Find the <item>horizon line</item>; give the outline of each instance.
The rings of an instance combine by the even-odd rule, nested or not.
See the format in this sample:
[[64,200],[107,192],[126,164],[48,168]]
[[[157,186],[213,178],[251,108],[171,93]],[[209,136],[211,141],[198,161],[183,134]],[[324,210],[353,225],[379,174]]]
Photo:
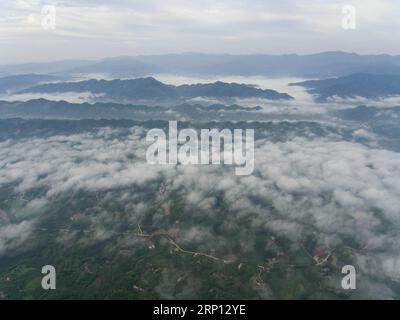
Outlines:
[[329,50],[312,53],[283,53],[279,54],[263,53],[245,53],[241,54],[235,53],[217,53],[195,52],[197,51],[189,52],[177,52],[173,53],[151,54],[118,55],[113,56],[101,57],[85,58],[57,59],[49,61],[30,61],[26,62],[12,63],[0,64],[1,67],[10,66],[22,65],[35,64],[39,64],[54,63],[75,61],[90,62],[94,62],[122,58],[154,57],[166,56],[191,55],[218,56],[237,56],[237,57],[254,56],[309,56],[327,54],[341,54],[363,56],[379,56],[400,57],[400,53],[398,54],[380,53],[361,53],[339,50]]

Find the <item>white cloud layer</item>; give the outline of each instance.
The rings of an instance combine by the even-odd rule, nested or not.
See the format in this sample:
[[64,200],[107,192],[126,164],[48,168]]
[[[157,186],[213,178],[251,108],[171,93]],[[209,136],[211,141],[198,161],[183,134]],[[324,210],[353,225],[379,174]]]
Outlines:
[[[400,281],[398,269],[400,236],[400,153],[367,147],[353,142],[347,142],[332,138],[297,138],[278,143],[263,139],[256,141],[255,173],[250,177],[236,177],[232,168],[217,166],[151,166],[144,161],[146,147],[143,128],[137,127],[130,129],[112,129],[105,128],[95,132],[16,141],[10,140],[0,143],[0,187],[14,183],[16,192],[22,194],[41,187],[46,190],[42,197],[28,203],[24,211],[37,213],[40,218],[40,210],[55,197],[62,193],[69,193],[79,190],[92,192],[138,186],[149,186],[157,179],[164,178],[169,191],[185,190],[183,194],[190,213],[215,215],[213,208],[217,201],[216,194],[222,192],[230,210],[241,217],[253,212],[253,224],[284,235],[298,243],[311,228],[318,236],[319,243],[326,248],[344,247],[349,236],[363,248],[355,253],[355,258],[364,274],[386,280]],[[22,243],[29,235],[30,225],[36,219],[31,213],[27,220],[0,228],[0,253],[13,249]],[[184,231],[181,235],[181,242],[201,243],[214,240],[212,232],[200,227]],[[112,235],[112,231],[104,229],[104,224],[97,222],[101,227],[91,240],[104,239]],[[369,281],[363,289],[377,295],[377,284]],[[142,202],[134,206],[134,212],[142,212],[147,204]],[[264,206],[265,201],[272,205],[273,211]],[[387,298],[394,295],[387,287]],[[103,212],[98,218],[109,219]],[[126,200],[133,196],[128,194],[122,198]],[[221,245],[226,239],[219,239]]]

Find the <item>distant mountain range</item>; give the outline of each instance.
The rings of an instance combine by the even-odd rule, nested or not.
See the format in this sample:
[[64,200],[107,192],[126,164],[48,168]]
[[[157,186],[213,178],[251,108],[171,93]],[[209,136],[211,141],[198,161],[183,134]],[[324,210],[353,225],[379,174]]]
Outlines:
[[72,82],[45,84],[32,87],[21,91],[20,93],[53,93],[76,92],[91,92],[94,94],[103,94],[108,98],[112,98],[118,100],[122,99],[143,100],[188,99],[199,97],[216,98],[261,98],[273,100],[288,100],[293,99],[290,95],[272,90],[265,90],[243,84],[218,82],[206,84],[199,84],[175,86],[165,84],[151,77],[143,78],[128,80],[91,80],[76,82]]
[[382,55],[361,55],[343,52],[326,52],[317,54],[303,55],[292,54],[284,55],[272,55],[260,54],[254,55],[205,54],[195,53],[160,55],[147,55],[110,58],[92,61],[88,60],[77,60],[59,61],[47,63],[34,63],[0,66],[0,75],[6,75],[26,73],[46,73],[79,74],[95,73],[108,74],[114,77],[141,77],[155,75],[161,73],[188,75],[211,75],[215,76],[238,75],[246,76],[257,75],[272,77],[292,76],[308,78],[320,78],[335,77],[358,73],[385,74],[400,74],[400,56]]
[[242,118],[256,120],[260,118],[262,108],[258,106],[254,107],[244,107],[237,105],[232,105],[212,104],[207,106],[198,104],[184,104],[167,107],[140,105],[123,104],[113,103],[71,103],[64,101],[54,101],[43,99],[35,99],[27,101],[0,101],[0,118],[20,118],[65,119],[122,119],[143,120],[156,119],[160,120],[175,119],[218,120],[226,116],[234,120]]
[[362,97],[371,99],[391,96],[396,95],[400,95],[400,75],[386,74],[354,74],[349,76],[320,80],[313,80],[289,84],[292,86],[301,86],[307,88],[308,92],[317,96],[318,101],[325,101],[329,98],[336,96],[344,98],[349,98]]
[[400,121],[400,107],[391,107],[381,108],[370,106],[359,106],[355,108],[346,109],[334,112],[336,115],[345,120],[358,121],[390,121],[394,120],[398,122]]
[[[62,79],[62,78],[56,76],[36,74],[24,74],[20,75],[16,75],[8,76],[0,78],[0,93],[6,93],[30,87],[41,83],[45,83],[55,81]],[[65,76],[64,79],[65,81]]]

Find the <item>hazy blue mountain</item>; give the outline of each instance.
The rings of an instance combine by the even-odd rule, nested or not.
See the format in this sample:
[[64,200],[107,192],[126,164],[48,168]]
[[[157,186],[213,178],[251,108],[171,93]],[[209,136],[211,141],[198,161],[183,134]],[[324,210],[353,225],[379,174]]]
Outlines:
[[180,95],[188,98],[201,96],[202,97],[229,97],[246,98],[253,97],[264,98],[274,100],[288,100],[293,99],[291,96],[285,93],[280,93],[274,90],[268,89],[260,89],[250,86],[242,84],[232,83],[226,83],[219,81],[213,83],[204,84],[182,85],[177,87],[178,93]]
[[113,58],[105,59],[95,63],[75,68],[68,71],[71,73],[77,73],[81,74],[94,73],[102,73],[110,74],[114,76],[124,77],[125,76],[144,76],[156,73],[160,73],[165,71],[163,67],[155,66],[141,61],[133,57],[119,57]]
[[284,55],[267,55],[263,54],[255,55],[215,55],[199,54],[193,53],[181,55],[138,56],[137,59],[158,66],[167,66],[177,73],[190,74],[233,75],[255,75],[278,76],[321,77],[328,77],[346,75],[359,72],[382,73],[395,73],[400,74],[400,56],[380,55],[360,55],[351,53],[339,52],[325,52],[317,54],[303,55],[292,54]]
[[45,82],[55,81],[61,79],[60,77],[50,75],[28,74],[18,75],[8,76],[0,78],[0,93],[5,93],[13,91],[20,90]]
[[[149,67],[148,74],[156,74],[160,69],[167,73],[195,75],[242,75],[246,76],[253,75],[276,76],[321,77],[328,77],[346,75],[359,72],[380,73],[393,73],[400,74],[400,57],[387,55],[359,55],[351,53],[339,52],[326,52],[317,54],[305,55],[290,54],[288,55],[268,55],[264,54],[250,55],[208,54],[195,53],[160,55],[144,56],[135,56],[131,63],[136,64],[140,61],[144,63]],[[109,59],[111,62],[106,70],[103,63],[97,72],[106,72],[111,74],[118,73],[119,69],[114,69],[120,64],[125,65],[128,61],[126,57]],[[90,72],[96,72],[95,64]],[[150,65],[154,68],[152,71]]]
[[354,74],[349,76],[320,80],[313,80],[289,84],[293,86],[303,86],[311,93],[316,95],[320,101],[324,101],[328,98],[333,96],[346,97],[354,97],[358,96],[368,98],[379,98],[394,95],[400,95],[400,75],[386,74]]
[[241,75],[246,76],[251,75],[276,76],[295,76],[309,78],[317,77],[322,78],[342,76],[355,73],[392,74],[400,74],[400,56],[380,55],[361,55],[343,52],[324,52],[315,54],[305,55],[290,54],[286,55],[253,54],[249,55],[210,54],[193,53],[160,55],[142,55],[130,57],[117,57],[92,61],[63,61],[47,63],[34,63],[18,65],[0,66],[0,74],[37,73],[50,73],[54,72],[71,73],[106,73],[117,77],[124,76],[133,77],[154,75],[161,72],[166,73],[188,75]]
[[275,100],[289,100],[293,98],[290,95],[272,90],[265,90],[242,84],[218,82],[206,84],[183,85],[179,86],[167,85],[151,77],[143,78],[127,80],[91,80],[76,82],[59,83],[39,85],[22,91],[23,92],[45,93],[64,92],[90,92],[98,94],[105,94],[108,98],[125,99],[137,99],[150,100],[173,99],[203,97],[218,98],[247,98],[254,97]]
[[220,121],[225,119],[238,120],[244,119],[251,120],[257,120],[268,119],[268,115],[258,112],[263,109],[258,106],[249,108],[236,105],[232,105],[214,104],[210,105],[190,104],[183,104],[167,107],[140,105],[109,103],[96,103],[92,104],[86,103],[71,103],[64,101],[54,101],[43,99],[35,99],[27,101],[0,101],[0,118],[23,118],[28,119],[32,118],[51,119],[119,119],[146,120],[189,119],[207,121],[216,120]]
[[395,120],[400,121],[400,107],[395,107],[379,108],[371,106],[359,106],[355,108],[346,109],[335,112],[336,115],[345,120],[358,121],[369,121],[373,120],[388,121]]
[[106,104],[100,103],[93,104],[85,103],[80,104],[76,103],[71,103],[64,101],[54,101],[43,99],[34,99],[25,102],[21,101],[15,101],[11,102],[7,101],[0,101],[0,107],[1,117],[8,118],[14,117],[31,118],[59,118],[82,119],[88,118],[92,119],[103,118],[115,119],[122,118],[135,119],[135,117],[144,112],[151,115],[160,111],[160,108],[154,107],[150,107],[139,105],[125,105],[109,103]]
[[13,75],[34,73],[38,74],[59,73],[67,73],[66,71],[72,68],[75,68],[93,63],[93,61],[85,60],[60,60],[60,61],[37,63],[12,64],[10,65],[0,65],[0,75],[6,76],[7,75]]

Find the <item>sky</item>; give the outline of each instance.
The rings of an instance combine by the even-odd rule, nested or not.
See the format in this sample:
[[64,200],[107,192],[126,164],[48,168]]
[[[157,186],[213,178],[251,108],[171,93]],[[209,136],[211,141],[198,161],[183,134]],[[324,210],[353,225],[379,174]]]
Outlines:
[[[178,53],[185,52],[224,53],[240,54],[261,53],[275,54],[294,53],[303,54],[337,50],[361,53],[377,53],[400,54],[400,2],[396,0],[206,0],[117,0],[111,1],[67,0],[1,0],[0,5],[0,64],[7,64],[31,62],[43,62],[67,59],[93,59],[125,55]],[[344,29],[342,23],[344,18],[343,7],[348,5],[355,7],[355,29]],[[55,28],[43,26],[43,21],[54,21],[46,19],[46,5],[55,7]]]

